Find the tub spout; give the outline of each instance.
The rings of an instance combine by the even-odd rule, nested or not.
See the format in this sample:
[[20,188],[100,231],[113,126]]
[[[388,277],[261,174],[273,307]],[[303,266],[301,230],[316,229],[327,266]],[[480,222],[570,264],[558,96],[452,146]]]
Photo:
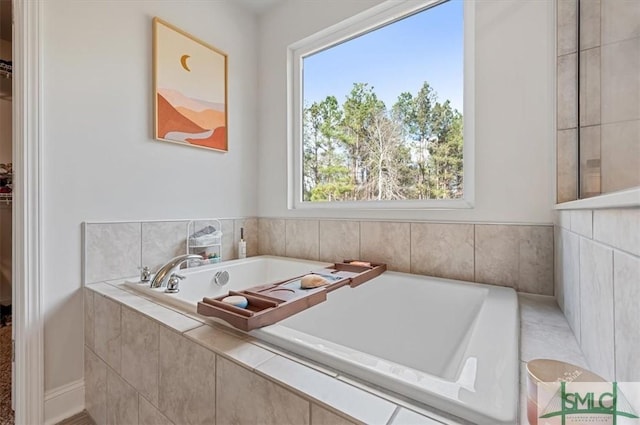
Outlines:
[[201,255],[193,254],[185,254],[173,258],[159,269],[152,280],[150,286],[151,288],[155,288],[162,287],[166,286],[168,281],[170,277],[179,267],[183,263],[187,261],[196,259],[203,260],[203,258]]

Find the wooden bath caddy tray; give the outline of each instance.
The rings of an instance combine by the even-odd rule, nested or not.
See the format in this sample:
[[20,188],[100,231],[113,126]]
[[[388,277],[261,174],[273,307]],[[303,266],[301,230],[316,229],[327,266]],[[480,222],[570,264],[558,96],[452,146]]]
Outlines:
[[[255,286],[242,291],[229,291],[228,295],[211,298],[206,297],[198,303],[197,312],[202,315],[222,319],[237,328],[248,331],[275,323],[322,302],[327,299],[327,293],[347,285],[355,287],[383,273],[386,269],[386,264],[368,263],[372,266],[350,264],[351,260],[341,263],[336,263],[329,267],[315,270],[307,274],[318,275],[326,279],[329,283],[321,287],[303,290],[299,284],[304,275],[297,276],[281,281]],[[248,301],[248,306],[244,309],[221,301],[226,297],[231,295],[239,295],[245,297]]]

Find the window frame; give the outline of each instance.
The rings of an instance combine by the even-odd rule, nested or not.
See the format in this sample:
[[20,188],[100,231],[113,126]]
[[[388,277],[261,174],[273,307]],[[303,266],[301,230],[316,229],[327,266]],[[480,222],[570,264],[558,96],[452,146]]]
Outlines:
[[[474,1],[458,0],[440,0],[406,1],[389,0],[288,46],[287,53],[287,175],[288,209],[359,209],[363,210],[396,209],[470,209],[474,207],[475,185],[475,121],[474,110],[475,100],[474,79],[475,57],[474,45],[475,15]],[[446,2],[447,1],[464,1],[463,12],[463,103],[464,131],[463,162],[464,182],[462,198],[454,199],[342,201],[302,201],[303,129],[303,61],[304,57],[365,34],[409,16]]]

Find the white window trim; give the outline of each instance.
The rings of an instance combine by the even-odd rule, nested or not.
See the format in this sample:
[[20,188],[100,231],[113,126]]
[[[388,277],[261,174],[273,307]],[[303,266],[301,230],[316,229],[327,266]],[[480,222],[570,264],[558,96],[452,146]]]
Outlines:
[[288,46],[287,82],[288,150],[288,209],[359,209],[363,210],[376,209],[469,209],[474,207],[475,181],[475,150],[474,146],[475,132],[475,87],[474,83],[475,53],[474,49],[475,19],[475,1],[464,1],[464,91],[463,95],[464,137],[463,155],[464,187],[463,197],[458,199],[398,200],[376,201],[305,202],[301,200],[302,194],[302,61],[304,57],[321,50],[328,46],[353,38],[443,2],[443,0],[405,1],[389,0]]

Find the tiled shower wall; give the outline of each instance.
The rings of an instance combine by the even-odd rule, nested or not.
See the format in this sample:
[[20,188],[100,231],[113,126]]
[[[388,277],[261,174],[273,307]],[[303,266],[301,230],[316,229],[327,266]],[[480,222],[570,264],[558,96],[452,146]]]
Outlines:
[[[85,223],[84,240],[84,257],[86,261],[84,267],[84,280],[85,284],[138,275],[142,266],[148,266],[153,273],[168,260],[178,255],[185,254],[187,250],[186,244],[188,220],[177,220],[175,221],[149,221]],[[221,256],[223,260],[237,259],[237,248],[240,237],[240,229],[244,227],[244,234],[247,245],[247,256],[257,255],[257,218],[252,218],[220,219],[223,235]],[[203,226],[207,225],[207,219],[198,219],[198,223]]]
[[[557,199],[559,203],[577,199],[578,190],[582,198],[634,187],[640,184],[640,71],[640,2],[633,0],[557,0],[557,21]],[[580,35],[578,31],[576,11],[576,1],[580,1]],[[578,53],[580,57],[579,70],[576,65]],[[578,169],[580,173],[580,187],[578,188]]]
[[[557,21],[557,165],[557,202],[575,200],[578,191],[587,196],[634,186],[640,182],[640,140],[637,136],[640,132],[640,2],[603,0],[558,0]],[[640,381],[640,331],[638,327],[640,298],[640,209],[617,209],[561,211],[555,233],[556,296],[592,369],[607,379],[622,381]],[[580,53],[580,93],[577,89],[576,55],[579,47]],[[580,1],[580,35],[577,30],[576,1]],[[581,188],[577,188],[579,167],[581,171]],[[579,147],[581,159],[577,165]],[[581,138],[578,147],[578,130]]]
[[387,263],[390,270],[513,287],[516,291],[539,294],[553,295],[553,227],[549,225],[525,225],[368,221],[301,219],[259,218],[258,223],[258,254],[279,255],[331,262],[355,259]]
[[591,369],[606,379],[622,381],[640,381],[640,263],[640,208],[620,209],[561,211],[559,218],[559,224],[556,228],[556,298],[571,326]]

